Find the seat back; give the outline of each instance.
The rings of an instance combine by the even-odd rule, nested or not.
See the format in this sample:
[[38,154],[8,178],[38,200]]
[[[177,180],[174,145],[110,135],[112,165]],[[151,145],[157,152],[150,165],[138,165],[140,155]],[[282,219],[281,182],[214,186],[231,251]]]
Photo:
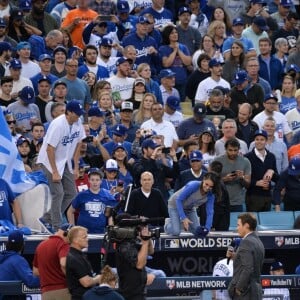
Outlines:
[[[230,221],[229,230],[232,231],[236,231],[237,223],[238,216],[244,212],[231,212],[230,215]],[[259,222],[257,213],[255,212],[251,212],[251,214],[253,214],[257,220],[257,224]]]
[[294,217],[294,213],[291,211],[282,211],[278,212],[270,211],[268,212],[260,212],[258,213],[259,219],[259,223],[258,230],[284,230],[293,229]]

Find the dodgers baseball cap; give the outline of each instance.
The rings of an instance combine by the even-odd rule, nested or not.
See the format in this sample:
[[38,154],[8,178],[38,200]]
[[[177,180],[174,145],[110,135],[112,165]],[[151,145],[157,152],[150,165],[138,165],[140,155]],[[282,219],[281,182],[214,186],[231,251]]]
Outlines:
[[124,111],[133,111],[133,103],[129,101],[124,101],[123,103],[122,101],[121,108],[121,112]]
[[20,60],[14,58],[14,59],[11,60],[10,63],[9,67],[13,69],[20,69],[22,68],[22,64],[21,64]]
[[118,1],[117,4],[117,11],[120,13],[129,13],[129,5],[127,1]]
[[267,140],[268,137],[267,132],[265,130],[259,129],[260,130],[256,130],[254,134],[254,137],[258,136],[262,136],[266,138]]
[[158,144],[150,138],[145,139],[142,143],[141,147],[143,148],[141,149],[149,148],[154,149],[158,147],[160,147],[160,145]]
[[288,174],[293,176],[297,176],[300,175],[300,155],[295,155],[297,156],[292,157],[289,163],[288,170]]
[[169,96],[166,101],[167,106],[171,108],[173,110],[179,110],[180,108],[180,99],[178,97],[174,96]]
[[23,11],[30,11],[32,6],[31,4],[31,0],[19,0],[19,8]]
[[148,19],[149,18],[147,18],[144,16],[140,16],[137,21],[137,23],[144,24],[149,24],[150,23]]
[[99,44],[99,46],[107,46],[112,47],[113,44],[113,40],[109,38],[102,38]]
[[196,161],[202,161],[203,157],[201,151],[197,150],[195,150],[191,152],[189,156],[189,159],[191,162]]
[[22,231],[18,230],[13,230],[13,231],[9,233],[8,238],[8,242],[12,244],[19,244],[24,243],[24,235]]
[[193,109],[193,112],[196,116],[203,117],[206,115],[207,110],[205,104],[201,103],[196,103]]
[[126,62],[129,62],[127,63],[131,64],[133,63],[132,59],[130,59],[125,57],[121,57],[117,60],[116,65],[117,66],[118,66]]
[[116,124],[118,125],[113,126],[112,130],[112,134],[119,136],[124,136],[127,132],[128,131],[127,127],[121,124]]
[[159,76],[161,79],[171,77],[173,77],[177,74],[170,69],[164,69],[160,71]]
[[117,143],[114,145],[113,152],[114,152],[119,149],[124,149],[122,150],[126,151],[126,149],[123,144],[124,143]]
[[38,83],[43,82],[41,81],[45,81],[49,83],[50,85],[52,83],[50,77],[45,75],[43,75],[38,79]]
[[35,97],[33,88],[29,86],[25,86],[19,93],[19,95],[18,95],[21,100],[28,104],[36,102],[35,101]]
[[280,0],[279,4],[284,7],[288,8],[292,6],[293,3],[292,0]]
[[76,115],[80,116],[84,114],[85,112],[81,104],[78,100],[73,99],[72,101],[71,99],[71,101],[67,103],[66,107],[66,111],[74,112]]
[[112,171],[118,171],[118,165],[116,160],[112,159],[108,159],[105,164],[105,170]]
[[55,89],[56,87],[60,85],[64,85],[66,88],[67,86],[66,82],[65,82],[61,80],[57,80],[54,84],[53,88]]
[[300,69],[298,65],[295,64],[291,64],[287,69],[287,73],[288,72],[292,70],[293,70],[297,73],[300,73]]
[[284,269],[284,266],[281,262],[277,261],[275,262],[273,262],[270,267],[270,271],[274,271]]
[[187,13],[192,14],[192,13],[189,7],[182,6],[184,7],[180,7],[178,11],[178,16],[180,16],[184,13]]
[[24,137],[22,136],[21,136],[17,139],[16,144],[18,146],[19,146],[23,144],[25,142],[29,143],[27,144],[30,145],[30,141]]
[[212,58],[209,62],[209,67],[212,68],[212,67],[221,65],[221,62],[215,58]]
[[0,18],[0,27],[6,27],[7,26],[7,22],[6,21],[4,18]]
[[104,113],[99,109],[99,107],[94,106],[92,107],[88,110],[88,116],[91,117],[104,117]]
[[64,47],[60,45],[58,45],[53,51],[53,55],[54,57],[57,52],[63,52],[67,57],[67,49]]
[[2,51],[6,51],[10,50],[11,51],[12,49],[11,44],[7,42],[3,41],[4,42],[0,42],[0,50]]
[[10,18],[13,20],[22,20],[24,16],[23,11],[20,9],[13,9],[11,13]]
[[275,101],[278,102],[278,98],[273,94],[271,93],[267,94],[266,94],[264,99],[264,103],[265,102],[271,99],[277,100]]
[[249,80],[248,74],[245,70],[241,70],[237,72],[236,71],[234,78],[234,80],[232,82],[233,84],[238,85],[243,83],[247,80]]
[[244,25],[244,20],[242,18],[238,17],[238,18],[233,19],[232,26],[243,25]]
[[41,54],[39,57],[38,61],[40,62],[45,60],[49,60],[52,61],[52,57],[48,54]]

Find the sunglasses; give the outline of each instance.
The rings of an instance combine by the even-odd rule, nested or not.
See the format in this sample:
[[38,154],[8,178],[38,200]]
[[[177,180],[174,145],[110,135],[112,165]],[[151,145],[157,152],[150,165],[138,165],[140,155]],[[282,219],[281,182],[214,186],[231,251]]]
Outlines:
[[16,120],[11,120],[13,121],[7,121],[7,124],[10,124],[8,125],[12,124],[16,124]]

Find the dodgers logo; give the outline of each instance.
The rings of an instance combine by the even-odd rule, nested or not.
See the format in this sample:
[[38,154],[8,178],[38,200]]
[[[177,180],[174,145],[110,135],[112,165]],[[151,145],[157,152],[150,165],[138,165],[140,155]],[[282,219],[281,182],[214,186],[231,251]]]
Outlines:
[[280,247],[284,245],[284,237],[280,236],[282,237],[275,237],[275,244],[279,247]]
[[174,288],[175,286],[175,280],[166,280],[166,285],[170,290]]

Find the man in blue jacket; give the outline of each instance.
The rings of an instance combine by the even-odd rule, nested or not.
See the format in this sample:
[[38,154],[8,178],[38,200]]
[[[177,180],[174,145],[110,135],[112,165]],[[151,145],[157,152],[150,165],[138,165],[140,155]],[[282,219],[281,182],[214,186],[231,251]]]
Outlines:
[[6,245],[6,249],[0,253],[0,281],[21,281],[30,288],[36,288],[40,287],[40,282],[38,277],[34,276],[29,264],[26,259],[19,254],[23,251],[24,245],[24,239],[23,234],[20,230],[15,230],[10,233],[8,237],[8,241]]

